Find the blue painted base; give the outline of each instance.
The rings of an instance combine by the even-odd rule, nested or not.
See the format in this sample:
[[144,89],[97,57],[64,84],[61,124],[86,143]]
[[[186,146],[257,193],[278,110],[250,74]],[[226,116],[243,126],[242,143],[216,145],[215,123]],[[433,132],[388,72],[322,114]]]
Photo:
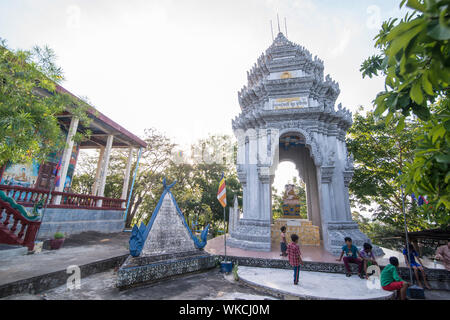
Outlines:
[[222,263],[221,261],[220,267],[220,271],[223,273],[229,273],[231,272],[233,267],[233,263],[230,261],[223,261]]

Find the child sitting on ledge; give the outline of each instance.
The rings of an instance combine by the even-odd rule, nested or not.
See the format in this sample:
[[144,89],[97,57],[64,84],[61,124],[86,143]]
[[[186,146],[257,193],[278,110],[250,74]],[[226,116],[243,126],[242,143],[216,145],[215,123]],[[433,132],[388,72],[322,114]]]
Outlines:
[[342,248],[342,251],[340,257],[336,260],[340,262],[345,253],[345,257],[343,258],[344,264],[346,271],[346,276],[349,277],[351,276],[351,272],[350,268],[349,263],[354,263],[358,265],[358,269],[359,275],[361,279],[364,279],[362,272],[363,261],[360,257],[360,253],[358,252],[358,248],[354,245],[352,243],[352,239],[349,237],[344,237],[345,244]]

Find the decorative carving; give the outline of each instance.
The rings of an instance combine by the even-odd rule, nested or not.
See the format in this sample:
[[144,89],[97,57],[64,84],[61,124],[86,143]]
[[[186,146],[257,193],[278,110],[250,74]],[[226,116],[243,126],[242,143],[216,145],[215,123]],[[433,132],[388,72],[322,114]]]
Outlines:
[[[345,159],[337,158],[337,151],[345,146],[345,135],[352,123],[352,113],[336,101],[340,91],[339,84],[328,75],[324,76],[323,61],[314,56],[305,48],[288,40],[283,34],[279,33],[269,48],[260,56],[255,64],[247,74],[248,83],[238,92],[238,99],[242,112],[231,122],[236,136],[242,131],[264,129],[271,130],[271,134],[277,139],[276,143],[258,144],[257,159],[265,159],[266,153],[273,163],[272,170],[278,163],[273,158],[281,143],[291,145],[290,141],[282,141],[285,136],[298,135],[302,137],[302,142],[308,151],[318,172],[309,164],[297,169],[307,179],[320,179],[317,183],[330,184],[329,193],[320,197],[319,214],[323,214],[321,210],[332,211],[333,201],[344,201],[344,206],[348,205],[348,199],[335,199],[333,195],[337,189],[348,187],[353,174],[353,158],[349,154]],[[248,217],[269,223],[266,205],[260,201],[247,207],[241,222],[232,232],[229,243],[240,248],[256,250],[270,250],[270,226],[259,226],[255,221],[248,222]],[[261,184],[270,183],[270,175],[266,172],[268,163],[258,163],[258,178],[254,179],[251,166],[238,166],[238,178],[245,187],[244,199],[254,199],[261,196]],[[351,216],[347,214],[350,208],[345,208],[344,212],[320,217],[322,226],[334,219],[351,220]],[[278,99],[294,99],[303,99],[302,106],[286,104],[281,108],[276,109]],[[328,230],[323,230],[324,244],[327,250],[334,249],[334,236],[325,236]],[[246,178],[258,180],[250,182],[252,187],[255,182],[255,190],[249,190],[250,181],[246,186]],[[333,180],[334,172],[337,176],[342,172],[344,179]],[[241,154],[245,144],[239,144],[239,154]],[[309,180],[309,186],[313,188],[315,184]],[[332,145],[330,141],[336,141],[337,145]],[[343,242],[340,234],[339,242]]]
[[258,176],[261,182],[265,184],[269,184],[271,180],[270,172],[270,168],[269,167],[261,166],[262,167],[258,167]]
[[311,156],[313,160],[315,165],[319,167],[322,165],[322,156],[312,134],[306,130],[302,129],[302,124],[298,121],[289,121],[277,123],[272,126],[280,130],[280,137],[284,134],[289,132],[298,133],[302,135],[305,139],[305,144],[308,148],[310,150]]
[[346,187],[348,187],[352,179],[354,173],[353,169],[352,171],[343,171],[344,181],[345,188]]
[[245,186],[247,181],[247,176],[244,165],[240,164],[238,164],[237,167],[237,172],[238,178],[242,185]]
[[344,179],[344,183],[345,187],[348,187],[352,179],[354,172],[354,163],[353,165],[354,160],[353,155],[347,152],[345,167],[343,173]]
[[335,152],[332,150],[331,149],[328,153],[327,157],[327,161],[326,165],[330,167],[334,166],[335,160]]
[[322,166],[321,169],[321,179],[322,183],[331,183],[334,170],[334,166]]
[[354,167],[354,159],[353,154],[350,153],[350,154],[347,153],[345,168],[346,171],[353,171]]

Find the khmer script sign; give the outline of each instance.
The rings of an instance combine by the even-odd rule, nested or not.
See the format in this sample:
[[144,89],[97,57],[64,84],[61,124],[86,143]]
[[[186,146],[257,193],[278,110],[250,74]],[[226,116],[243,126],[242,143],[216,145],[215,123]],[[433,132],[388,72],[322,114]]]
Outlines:
[[308,107],[308,101],[307,97],[290,97],[288,98],[280,98],[273,100],[272,104],[274,110],[282,109],[286,109],[301,108]]

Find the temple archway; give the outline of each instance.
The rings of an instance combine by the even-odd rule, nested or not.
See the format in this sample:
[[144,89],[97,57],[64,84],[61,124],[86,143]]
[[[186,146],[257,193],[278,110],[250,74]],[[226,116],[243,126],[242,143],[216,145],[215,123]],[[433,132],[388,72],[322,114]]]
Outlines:
[[[322,239],[322,230],[320,212],[319,193],[317,175],[317,168],[314,162],[311,150],[314,147],[307,143],[305,136],[297,130],[289,130],[279,136],[278,140],[277,151],[275,149],[273,165],[271,172],[275,173],[280,163],[287,161],[293,163],[298,173],[298,177],[305,183],[306,194],[307,220],[311,221],[313,225],[319,228],[320,239]],[[272,184],[274,179],[271,179],[271,186]]]
[[[253,250],[270,251],[272,235],[271,188],[276,168],[281,161],[293,161],[307,187],[307,196],[308,218],[319,233],[324,248],[335,255],[340,254],[344,237],[350,236],[357,247],[371,241],[358,228],[351,216],[348,187],[353,174],[353,158],[348,154],[344,136],[352,123],[352,114],[339,104],[335,109],[336,100],[340,92],[339,85],[328,75],[324,77],[324,63],[303,47],[291,42],[280,32],[271,45],[248,73],[248,82],[237,95],[242,112],[232,122],[233,130],[238,140],[237,171],[239,179],[243,187],[243,214],[239,222],[233,225],[228,242],[230,246]],[[382,251],[378,247],[373,246],[373,252],[379,255]]]

